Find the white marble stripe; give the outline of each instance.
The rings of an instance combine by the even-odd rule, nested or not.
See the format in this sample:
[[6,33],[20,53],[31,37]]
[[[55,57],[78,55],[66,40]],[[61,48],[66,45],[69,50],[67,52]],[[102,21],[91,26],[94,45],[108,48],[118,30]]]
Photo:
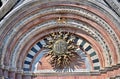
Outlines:
[[30,50],[29,54],[33,56],[36,54],[36,53]]
[[24,63],[24,68],[29,68],[30,66],[31,65],[25,64]]
[[24,60],[31,62],[32,60],[32,58],[26,57],[26,59]]
[[46,45],[46,42],[43,40],[40,41],[40,42],[43,46]]
[[99,56],[95,55],[90,58],[93,60],[98,59],[98,57]]
[[35,43],[34,47],[38,52],[40,49],[40,47],[36,44]]
[[85,43],[86,44],[82,47],[85,49],[91,44]]
[[94,52],[94,51],[92,48],[86,52],[89,54],[90,54]]
[[77,45],[80,45],[81,44],[83,40],[81,39],[80,38],[77,42]]
[[47,40],[52,40],[52,38],[51,37],[47,37]]
[[97,63],[93,63],[93,66],[100,66],[100,63],[98,61]]

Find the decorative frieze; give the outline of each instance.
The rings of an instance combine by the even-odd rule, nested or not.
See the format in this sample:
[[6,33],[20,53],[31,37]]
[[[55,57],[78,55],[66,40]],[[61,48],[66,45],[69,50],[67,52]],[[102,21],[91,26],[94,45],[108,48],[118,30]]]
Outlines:
[[113,9],[114,9],[116,13],[120,16],[120,8],[119,3],[118,5],[115,1],[117,0],[112,0],[108,1],[110,0],[105,0],[112,8]]

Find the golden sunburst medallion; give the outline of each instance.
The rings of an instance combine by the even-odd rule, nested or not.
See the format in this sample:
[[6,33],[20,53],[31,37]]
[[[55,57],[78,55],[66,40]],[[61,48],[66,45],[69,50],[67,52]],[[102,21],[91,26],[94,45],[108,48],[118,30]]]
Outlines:
[[78,57],[80,58],[80,56],[78,56],[78,54],[74,51],[77,49],[77,45],[74,43],[75,37],[74,35],[68,32],[56,32],[51,34],[49,34],[51,35],[46,38],[49,38],[45,47],[46,48],[50,51],[46,54],[46,57],[49,57],[49,62],[52,66],[54,69],[59,69],[70,68],[70,67],[72,64],[72,62],[75,62]]

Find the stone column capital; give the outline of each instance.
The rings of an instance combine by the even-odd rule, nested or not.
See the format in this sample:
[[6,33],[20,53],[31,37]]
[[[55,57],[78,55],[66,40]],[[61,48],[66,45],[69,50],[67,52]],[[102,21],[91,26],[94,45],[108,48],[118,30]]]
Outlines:
[[17,69],[17,73],[22,74],[23,74],[23,70],[21,69]]
[[12,72],[16,72],[17,68],[14,68],[12,67],[8,69]]
[[31,71],[26,71],[22,74],[30,76],[28,75],[30,75],[31,77],[32,73]]
[[9,66],[4,66],[5,71],[6,70],[9,70]]
[[4,69],[4,65],[2,64],[0,64],[0,68],[3,69]]

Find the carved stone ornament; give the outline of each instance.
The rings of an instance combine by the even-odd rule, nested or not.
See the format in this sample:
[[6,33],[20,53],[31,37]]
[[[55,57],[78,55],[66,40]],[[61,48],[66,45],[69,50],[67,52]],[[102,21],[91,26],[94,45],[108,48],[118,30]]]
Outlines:
[[[46,54],[46,57],[49,57],[49,60],[48,60],[51,65],[53,68],[53,69],[58,70],[65,69],[69,69],[69,68],[74,70],[76,65],[80,66],[82,64],[80,60],[82,58],[77,54],[76,50],[78,47],[75,43],[75,41],[74,43],[75,38],[74,34],[72,34],[68,32],[56,32],[51,34],[49,34],[51,35],[46,37],[48,40],[46,45],[45,48],[46,48],[50,51]],[[77,62],[77,64],[73,64],[75,63]]]
[[67,45],[66,41],[62,39],[59,39],[54,43],[53,48],[53,52],[56,54],[60,54],[58,55],[63,54],[67,51]]

